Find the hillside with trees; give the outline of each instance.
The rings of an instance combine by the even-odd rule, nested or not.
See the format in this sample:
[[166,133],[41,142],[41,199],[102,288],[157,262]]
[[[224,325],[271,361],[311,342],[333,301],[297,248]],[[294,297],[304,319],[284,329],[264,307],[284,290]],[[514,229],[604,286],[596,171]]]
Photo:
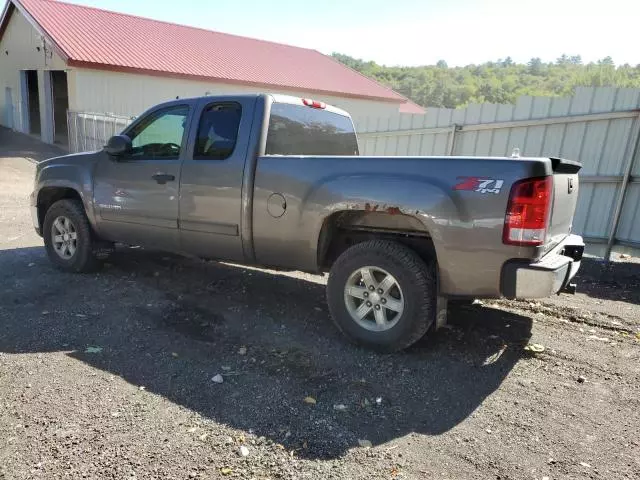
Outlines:
[[553,63],[545,63],[539,58],[533,58],[526,64],[514,63],[510,57],[478,65],[470,65],[462,67],[448,67],[445,61],[441,60],[435,65],[412,67],[387,67],[371,61],[365,61],[334,52],[333,57],[342,63],[392,88],[422,106],[457,108],[472,103],[513,103],[521,95],[542,96],[571,95],[576,86],[591,86],[640,87],[640,65],[633,66],[627,65],[616,66],[612,58],[607,57],[595,63],[584,64],[580,56],[571,56],[563,55]]

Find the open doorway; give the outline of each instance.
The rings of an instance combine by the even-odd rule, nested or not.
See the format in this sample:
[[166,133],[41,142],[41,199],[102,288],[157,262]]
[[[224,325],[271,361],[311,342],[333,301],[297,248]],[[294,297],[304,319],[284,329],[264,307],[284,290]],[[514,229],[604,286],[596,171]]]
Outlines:
[[51,80],[53,111],[53,121],[54,143],[64,145],[68,145],[68,134],[67,113],[69,104],[68,101],[68,94],[67,73],[64,71],[59,71],[50,71]]
[[36,70],[25,70],[28,111],[28,133],[32,134],[41,135],[40,104],[38,84],[38,76]]

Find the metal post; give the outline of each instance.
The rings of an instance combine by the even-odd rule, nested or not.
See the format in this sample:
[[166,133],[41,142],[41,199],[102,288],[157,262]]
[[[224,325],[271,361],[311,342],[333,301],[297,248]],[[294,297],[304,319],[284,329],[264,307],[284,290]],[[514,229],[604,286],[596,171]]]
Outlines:
[[448,156],[452,156],[454,152],[455,144],[455,138],[456,132],[461,130],[463,126],[456,124],[451,125],[451,130],[448,139],[447,154]]
[[107,118],[109,118],[105,115],[102,116],[103,128],[103,133],[101,145],[98,147],[101,147],[105,145],[107,141]]
[[79,143],[78,136],[79,130],[78,121],[78,117],[76,112],[73,113],[74,125],[74,150],[70,153],[75,153],[79,151]]
[[87,114],[83,114],[81,117],[82,121],[82,147],[81,151],[85,151],[89,150],[88,145],[87,121]]
[[68,143],[67,145],[69,153],[73,153],[72,147],[71,132],[72,128],[71,127],[71,116],[69,111],[67,108],[66,112],[67,130],[67,139]]
[[93,116],[93,141],[92,150],[97,150],[97,143],[98,145],[97,138],[97,116],[95,113]]
[[638,152],[638,145],[640,137],[640,115],[634,121],[625,151],[627,158],[627,163],[625,167],[624,175],[618,196],[617,198],[613,215],[613,220],[607,243],[605,257],[605,261],[609,262],[613,246],[615,242],[625,198],[634,164],[635,158]]

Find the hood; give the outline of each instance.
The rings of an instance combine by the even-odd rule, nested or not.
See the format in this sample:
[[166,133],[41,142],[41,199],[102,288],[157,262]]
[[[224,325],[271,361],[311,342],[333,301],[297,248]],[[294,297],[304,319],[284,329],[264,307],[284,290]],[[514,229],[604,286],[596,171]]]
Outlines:
[[96,161],[99,151],[94,151],[90,152],[86,152],[70,154],[51,158],[38,163],[37,168],[39,170],[50,166],[73,165],[89,165]]

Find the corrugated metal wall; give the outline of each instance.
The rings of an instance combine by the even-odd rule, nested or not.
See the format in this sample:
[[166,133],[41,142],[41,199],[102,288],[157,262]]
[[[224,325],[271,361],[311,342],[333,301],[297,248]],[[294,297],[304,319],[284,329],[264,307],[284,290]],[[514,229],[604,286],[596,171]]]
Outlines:
[[640,153],[637,147],[639,122],[640,89],[606,88],[578,88],[573,97],[520,97],[515,105],[475,104],[463,109],[428,108],[426,115],[399,114],[391,117],[362,117],[354,119],[359,136],[361,155],[476,155],[509,156],[515,148],[519,148],[521,156],[555,156],[582,161],[580,198],[573,229],[592,243],[609,244],[619,215],[615,238],[617,244],[640,248]]

